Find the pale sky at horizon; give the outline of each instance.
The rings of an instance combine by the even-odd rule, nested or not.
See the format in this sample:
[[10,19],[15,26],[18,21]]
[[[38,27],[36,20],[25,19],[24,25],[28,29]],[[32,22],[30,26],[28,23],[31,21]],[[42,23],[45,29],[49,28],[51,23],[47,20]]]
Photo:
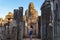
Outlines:
[[0,0],[0,19],[2,17],[3,18],[9,13],[7,12],[12,12],[12,14],[14,9],[18,9],[21,5],[24,9],[23,8],[24,12],[23,12],[25,15],[25,10],[28,9],[29,3],[32,2],[34,3],[35,8],[38,12],[38,15],[41,15],[40,9],[42,4],[43,4],[44,0]]

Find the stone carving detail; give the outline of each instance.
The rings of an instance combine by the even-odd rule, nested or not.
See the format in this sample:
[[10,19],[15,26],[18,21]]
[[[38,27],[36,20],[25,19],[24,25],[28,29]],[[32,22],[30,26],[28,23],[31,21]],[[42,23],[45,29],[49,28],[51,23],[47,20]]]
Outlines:
[[26,10],[25,14],[27,18],[25,19],[30,19],[31,22],[37,22],[38,18],[38,12],[37,12],[35,8],[34,10],[34,4],[31,2],[29,5],[28,9]]

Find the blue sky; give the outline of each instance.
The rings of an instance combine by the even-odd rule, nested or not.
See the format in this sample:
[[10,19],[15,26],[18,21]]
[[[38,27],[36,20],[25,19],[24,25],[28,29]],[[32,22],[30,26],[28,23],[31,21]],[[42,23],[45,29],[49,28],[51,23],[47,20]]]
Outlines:
[[25,15],[25,10],[28,9],[29,3],[32,2],[34,3],[35,8],[38,12],[38,15],[41,15],[41,13],[40,9],[42,4],[43,4],[44,0],[0,0],[0,17],[4,18],[6,14],[7,16],[8,12],[12,12],[12,14],[14,9],[18,9],[18,7],[22,6],[24,8],[24,12],[23,12]]

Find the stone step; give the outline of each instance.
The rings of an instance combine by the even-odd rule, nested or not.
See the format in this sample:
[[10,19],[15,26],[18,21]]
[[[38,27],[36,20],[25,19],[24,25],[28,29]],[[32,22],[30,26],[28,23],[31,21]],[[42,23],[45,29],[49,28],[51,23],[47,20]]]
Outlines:
[[[38,38],[38,36],[36,35],[32,35],[32,38]],[[25,38],[29,38],[31,36],[27,35],[26,34]]]
[[[42,40],[37,38],[36,38],[32,38],[32,40]],[[30,40],[30,38],[25,38],[22,40]]]

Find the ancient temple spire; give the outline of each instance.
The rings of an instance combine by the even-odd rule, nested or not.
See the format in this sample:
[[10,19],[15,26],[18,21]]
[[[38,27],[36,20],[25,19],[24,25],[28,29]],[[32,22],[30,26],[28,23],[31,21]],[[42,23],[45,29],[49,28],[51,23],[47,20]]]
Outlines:
[[29,9],[34,9],[34,5],[33,2],[30,2],[29,7]]

